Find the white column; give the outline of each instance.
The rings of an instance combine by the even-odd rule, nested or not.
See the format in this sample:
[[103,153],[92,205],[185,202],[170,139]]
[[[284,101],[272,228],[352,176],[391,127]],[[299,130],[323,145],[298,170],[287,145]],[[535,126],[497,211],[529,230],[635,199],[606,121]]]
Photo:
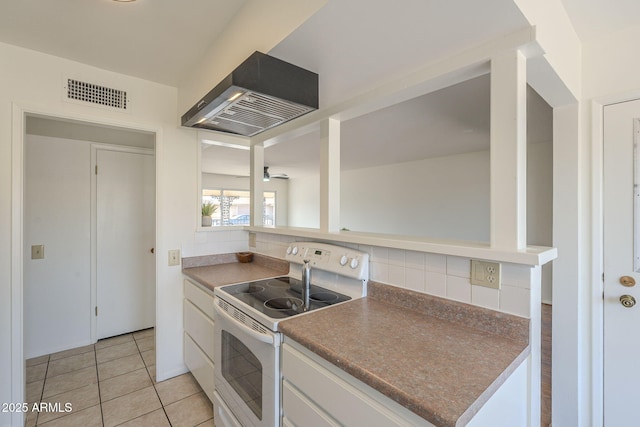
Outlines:
[[320,170],[320,230],[324,232],[335,232],[339,231],[340,223],[340,121],[338,120],[329,118],[321,122],[320,141],[321,139]]
[[263,183],[264,161],[264,147],[262,143],[258,144],[252,145],[250,151],[250,192],[251,196],[250,211],[250,226],[263,226]]
[[526,58],[519,50],[510,50],[495,56],[491,62],[490,143],[490,198],[490,241],[491,247],[509,250],[525,249],[526,245],[526,71]]

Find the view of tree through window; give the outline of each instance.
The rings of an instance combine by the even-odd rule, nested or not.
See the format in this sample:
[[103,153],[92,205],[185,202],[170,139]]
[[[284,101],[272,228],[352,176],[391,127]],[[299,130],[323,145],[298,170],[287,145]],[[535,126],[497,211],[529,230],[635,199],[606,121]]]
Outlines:
[[[215,211],[212,215],[212,226],[225,226],[250,225],[250,192],[243,190],[217,189],[203,189],[202,194],[202,204],[210,203],[215,206]],[[276,203],[276,192],[263,192],[263,225],[275,225]]]

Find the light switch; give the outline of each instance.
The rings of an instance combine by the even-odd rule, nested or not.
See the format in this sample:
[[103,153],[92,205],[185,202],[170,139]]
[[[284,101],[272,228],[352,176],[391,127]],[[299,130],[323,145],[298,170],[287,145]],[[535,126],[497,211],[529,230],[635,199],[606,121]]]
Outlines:
[[256,247],[256,233],[252,232],[249,232],[249,247],[254,248]]
[[31,248],[31,259],[44,259],[44,245],[32,245]]
[[168,253],[168,265],[171,266],[175,266],[180,265],[180,252],[179,248],[174,250],[169,250]]

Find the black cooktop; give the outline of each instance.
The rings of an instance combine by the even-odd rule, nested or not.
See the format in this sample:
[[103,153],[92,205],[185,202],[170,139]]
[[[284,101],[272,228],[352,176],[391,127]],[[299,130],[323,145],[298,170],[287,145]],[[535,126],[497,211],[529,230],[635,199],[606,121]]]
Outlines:
[[[280,277],[220,287],[220,291],[230,295],[243,303],[272,318],[279,319],[286,318],[303,312],[303,303],[301,297],[302,282],[298,279],[284,276]],[[310,310],[322,308],[334,304],[350,300],[349,296],[315,285],[310,285]]]

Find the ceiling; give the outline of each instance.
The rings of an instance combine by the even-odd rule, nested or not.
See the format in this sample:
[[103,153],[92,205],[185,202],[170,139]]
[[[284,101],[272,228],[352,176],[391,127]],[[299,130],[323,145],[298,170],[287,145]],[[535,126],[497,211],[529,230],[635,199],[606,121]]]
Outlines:
[[108,0],[9,0],[0,2],[0,41],[10,44],[73,60],[100,68],[176,87],[201,60],[202,56],[247,0],[140,0],[133,2],[119,2]]
[[[437,58],[529,25],[512,0],[455,1],[419,0],[376,1],[366,0],[329,0],[327,4],[275,47],[269,54],[320,73],[320,107],[334,104],[404,75]],[[109,0],[17,0],[0,2],[0,41],[73,60],[108,70],[174,86],[187,79],[204,54],[248,0],[140,0],[130,3],[120,3]],[[343,169],[459,153],[463,150],[472,151],[488,147],[488,84],[480,78],[343,123]],[[561,0],[582,40],[591,40],[635,24],[640,8],[638,0]],[[265,158],[273,173],[283,172],[293,175],[297,166],[302,172],[317,164],[318,134],[310,134],[294,142],[278,144],[266,150]],[[543,122],[549,110],[532,94],[538,117]],[[245,152],[229,154],[224,164],[231,166],[235,158],[248,158]],[[539,128],[538,136],[529,135],[530,139],[544,138],[549,128],[548,123]]]

